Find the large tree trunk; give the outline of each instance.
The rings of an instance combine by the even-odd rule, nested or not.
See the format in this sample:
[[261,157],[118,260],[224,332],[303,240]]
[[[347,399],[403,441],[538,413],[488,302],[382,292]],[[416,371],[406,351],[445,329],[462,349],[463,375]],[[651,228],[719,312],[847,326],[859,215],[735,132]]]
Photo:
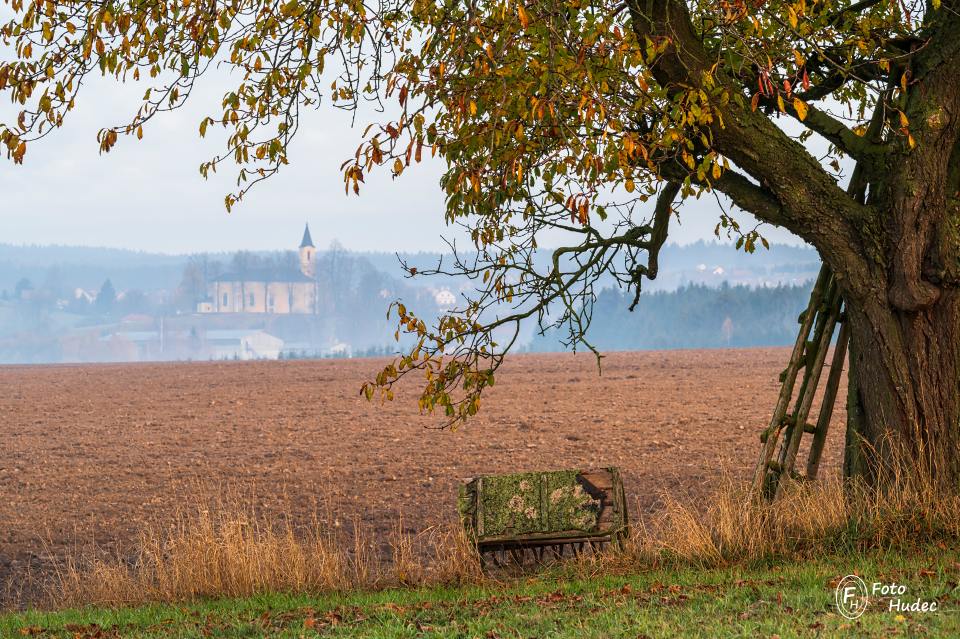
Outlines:
[[960,487],[960,292],[950,291],[931,307],[920,312],[906,313],[881,304],[871,309],[848,308],[848,319],[851,323],[850,376],[848,407],[848,449],[845,462],[847,474],[859,474],[876,479],[877,473],[903,462],[922,472],[928,472],[945,486]]
[[901,142],[900,152],[887,155],[881,163],[870,168],[868,201],[877,213],[861,222],[859,247],[851,247],[861,258],[863,281],[853,274],[843,284],[851,333],[847,472],[877,479],[877,472],[906,462],[908,471],[926,473],[943,487],[960,491],[960,272],[960,90],[952,80],[955,71],[930,73],[920,89],[912,92],[906,109],[916,117],[910,127],[921,142],[915,148]]
[[843,282],[851,331],[847,472],[877,479],[877,473],[899,461],[932,476],[945,487],[960,489],[960,290],[955,286],[960,215],[953,189],[953,165],[960,156],[956,147],[942,139],[902,157],[899,166],[891,162],[881,188],[871,186],[871,198],[884,214],[863,229],[863,245],[856,249],[865,259],[866,280]]

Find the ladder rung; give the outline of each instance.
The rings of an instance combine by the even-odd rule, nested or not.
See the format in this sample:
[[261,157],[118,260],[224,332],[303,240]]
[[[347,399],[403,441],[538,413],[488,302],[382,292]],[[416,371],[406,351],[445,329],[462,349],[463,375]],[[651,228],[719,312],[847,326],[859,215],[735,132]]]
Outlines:
[[[794,424],[794,419],[792,415],[786,415],[781,421],[781,426],[784,427],[790,426]],[[804,432],[809,433],[816,433],[816,425],[808,422],[804,424]],[[761,441],[765,441],[764,437],[765,433],[761,434]]]

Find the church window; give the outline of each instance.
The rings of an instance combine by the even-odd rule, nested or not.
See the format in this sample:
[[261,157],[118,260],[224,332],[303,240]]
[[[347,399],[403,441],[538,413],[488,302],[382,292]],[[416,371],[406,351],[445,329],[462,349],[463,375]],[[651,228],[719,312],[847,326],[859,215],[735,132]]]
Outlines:
[[223,295],[222,304],[223,308],[228,306],[228,295],[229,294],[225,293]]
[[255,298],[253,293],[250,293],[249,296],[249,304],[250,306],[254,306],[255,304]]

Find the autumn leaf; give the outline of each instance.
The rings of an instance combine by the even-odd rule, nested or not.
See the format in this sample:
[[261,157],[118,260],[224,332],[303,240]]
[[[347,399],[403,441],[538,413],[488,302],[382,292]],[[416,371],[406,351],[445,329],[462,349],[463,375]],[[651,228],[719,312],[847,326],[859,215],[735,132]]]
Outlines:
[[807,104],[798,98],[794,98],[793,106],[797,113],[798,118],[802,121],[806,118],[808,110]]
[[517,9],[518,16],[521,24],[525,30],[529,25],[529,18],[522,4],[518,4]]

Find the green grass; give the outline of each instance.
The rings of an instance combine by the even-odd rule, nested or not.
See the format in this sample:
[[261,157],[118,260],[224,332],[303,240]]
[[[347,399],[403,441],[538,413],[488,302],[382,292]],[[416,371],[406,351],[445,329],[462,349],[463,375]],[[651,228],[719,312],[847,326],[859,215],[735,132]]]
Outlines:
[[[569,569],[495,585],[324,595],[263,595],[250,598],[115,609],[90,608],[55,612],[29,612],[0,616],[0,637],[40,636],[77,639],[110,638],[159,638],[442,637],[446,638],[569,637],[657,637],[960,636],[960,548],[929,548],[905,553],[874,553],[805,561],[706,569],[688,567],[651,569],[638,574],[586,577]],[[908,589],[904,599],[938,600],[940,612],[899,614],[887,610],[888,601],[874,599],[866,615],[851,623],[835,611],[833,580],[855,571],[868,581],[903,583]]]

